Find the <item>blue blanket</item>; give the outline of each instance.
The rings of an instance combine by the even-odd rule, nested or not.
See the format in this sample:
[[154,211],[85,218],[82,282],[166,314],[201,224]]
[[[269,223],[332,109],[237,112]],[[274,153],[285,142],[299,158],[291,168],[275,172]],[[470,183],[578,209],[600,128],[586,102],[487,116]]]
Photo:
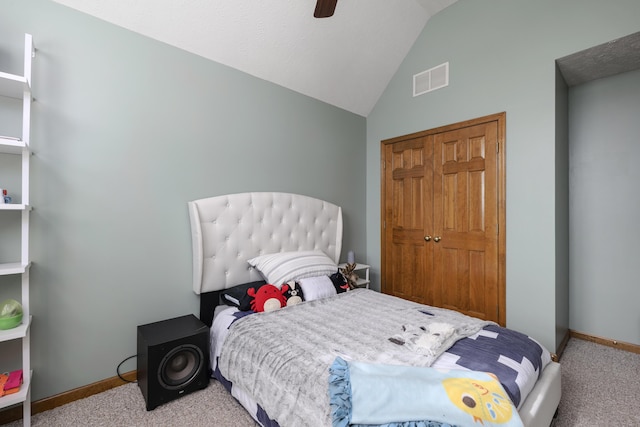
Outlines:
[[522,423],[515,407],[494,375],[482,372],[453,370],[446,371],[432,368],[347,362],[338,357],[330,367],[329,388],[332,422],[334,427],[359,426],[427,427],[444,426],[482,426],[523,427]]

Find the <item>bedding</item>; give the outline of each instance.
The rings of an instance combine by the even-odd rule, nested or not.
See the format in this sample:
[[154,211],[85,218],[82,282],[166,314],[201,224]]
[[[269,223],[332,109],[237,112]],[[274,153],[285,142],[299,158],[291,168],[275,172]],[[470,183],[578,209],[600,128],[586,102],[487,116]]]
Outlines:
[[[337,358],[352,362],[429,367],[440,369],[495,372],[515,407],[520,405],[550,359],[549,352],[532,339],[489,322],[468,317],[456,312],[418,304],[365,289],[359,289],[268,313],[255,314],[240,311],[235,307],[223,310],[215,317],[211,331],[211,359],[214,376],[223,382],[234,396],[252,400],[253,415],[264,425],[320,426],[331,425],[328,388],[329,368]],[[515,351],[512,345],[527,348],[522,355]],[[469,357],[475,353],[485,360]]]
[[329,276],[323,276],[304,278],[299,280],[298,284],[305,296],[305,300],[310,301],[328,297],[338,294],[335,287]]
[[329,388],[333,427],[361,426],[414,427],[416,423],[450,425],[462,426],[479,424],[485,427],[523,427],[522,420],[494,374],[476,371],[446,370],[409,366],[370,364],[359,362],[347,362],[338,357],[330,367]]
[[262,255],[249,259],[248,262],[251,266],[257,269],[267,282],[279,287],[284,283],[291,281],[297,281],[304,278],[333,274],[339,270],[337,264],[321,251],[292,251],[290,252],[281,252]]
[[251,301],[253,298],[247,293],[249,289],[254,289],[255,292],[263,285],[268,283],[264,280],[261,280],[235,286],[224,290],[221,293],[221,299],[224,304],[238,307],[242,311],[247,311],[251,309]]

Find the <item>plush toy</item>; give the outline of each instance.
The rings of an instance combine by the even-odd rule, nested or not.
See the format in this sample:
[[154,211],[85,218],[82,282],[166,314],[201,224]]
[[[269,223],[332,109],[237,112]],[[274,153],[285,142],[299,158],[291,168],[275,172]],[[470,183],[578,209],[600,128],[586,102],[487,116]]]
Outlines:
[[357,285],[358,275],[354,271],[357,265],[356,263],[347,263],[344,268],[339,269],[340,273],[344,276],[350,290],[358,287]]
[[402,333],[388,339],[395,344],[406,346],[410,350],[421,354],[430,355],[434,355],[434,349],[438,348],[452,336],[456,329],[450,324],[438,322],[433,322],[426,326],[406,325],[402,325]]
[[276,310],[286,306],[287,301],[284,295],[289,291],[289,286],[285,284],[280,290],[275,286],[271,284],[265,284],[256,290],[252,288],[247,289],[247,294],[253,298],[251,301],[251,309],[256,312],[267,312]]
[[289,290],[284,294],[286,301],[286,306],[291,306],[296,305],[304,301],[304,298],[302,290],[299,284],[293,281],[282,286],[288,286]]
[[339,271],[329,276],[329,277],[333,284],[336,290],[336,293],[342,293],[348,291],[350,288],[348,283],[346,279],[342,274],[340,271]]

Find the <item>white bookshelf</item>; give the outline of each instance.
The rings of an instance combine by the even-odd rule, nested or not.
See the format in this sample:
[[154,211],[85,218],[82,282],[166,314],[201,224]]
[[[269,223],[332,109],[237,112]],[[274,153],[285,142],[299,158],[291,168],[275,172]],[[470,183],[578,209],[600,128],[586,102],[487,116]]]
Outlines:
[[[21,189],[13,189],[14,195],[20,190],[20,200],[14,200],[9,204],[0,204],[0,211],[17,211],[21,217],[20,257],[18,261],[0,259],[0,276],[21,275],[21,293],[20,298],[16,295],[15,299],[19,299],[22,305],[24,314],[22,323],[16,327],[8,330],[0,330],[0,342],[22,340],[22,359],[23,383],[19,392],[0,397],[0,409],[17,404],[23,404],[23,426],[30,426],[31,418],[31,381],[33,373],[31,369],[30,329],[33,319],[30,308],[30,289],[29,272],[30,268],[29,233],[29,213],[31,209],[29,205],[30,150],[31,105],[32,101],[31,86],[31,65],[35,52],[31,34],[25,34],[24,57],[24,76],[16,75],[0,71],[0,96],[18,99],[22,99],[22,112],[21,135],[4,135],[0,128],[0,156],[21,156]],[[4,367],[0,366],[0,372],[7,371]]]

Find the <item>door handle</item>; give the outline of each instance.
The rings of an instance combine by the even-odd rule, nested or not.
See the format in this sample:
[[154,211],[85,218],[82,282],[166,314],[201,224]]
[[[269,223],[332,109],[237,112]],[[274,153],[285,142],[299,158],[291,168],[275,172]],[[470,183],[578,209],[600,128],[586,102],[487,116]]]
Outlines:
[[429,235],[428,235],[424,237],[424,240],[428,242],[429,241],[431,240],[431,236]]
[[436,236],[435,238],[434,236],[434,240],[437,244],[441,239],[441,238],[440,236]]

